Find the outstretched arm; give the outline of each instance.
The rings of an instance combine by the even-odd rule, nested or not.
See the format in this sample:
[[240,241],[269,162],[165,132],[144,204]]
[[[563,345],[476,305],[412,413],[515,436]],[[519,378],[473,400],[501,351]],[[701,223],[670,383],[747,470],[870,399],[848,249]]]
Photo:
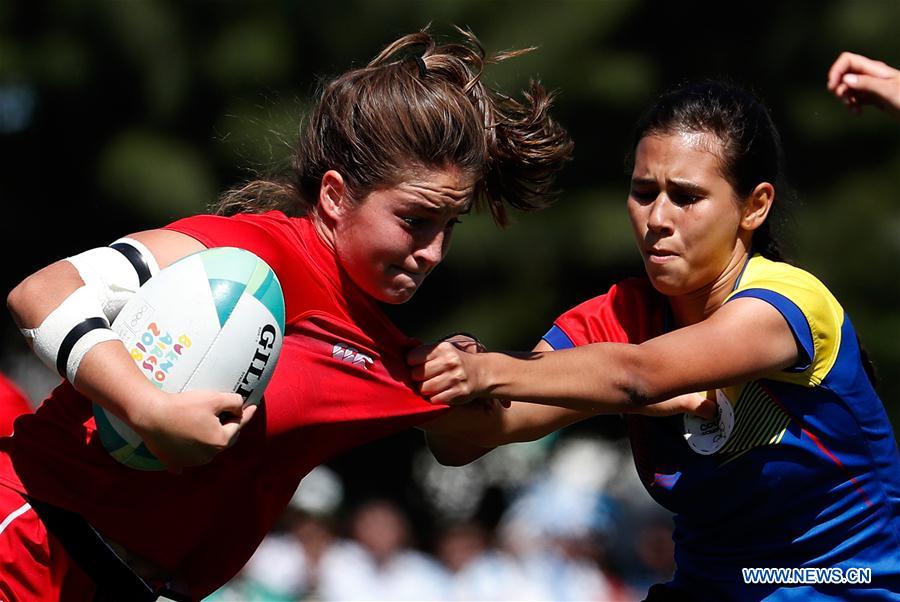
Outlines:
[[900,119],[900,71],[883,62],[870,59],[864,56],[843,51],[829,70],[827,88],[854,112],[861,112],[862,106],[868,104],[878,107],[896,119]]
[[638,345],[600,343],[549,353],[534,352],[516,355],[499,353],[463,354],[451,346],[443,345],[415,350],[408,359],[413,366],[413,378],[421,383],[422,393],[437,403],[462,403],[484,396],[558,406],[592,414],[643,411],[646,406],[685,394],[744,382],[795,364],[801,352],[787,322],[774,307],[759,299],[741,298],[728,303],[703,322],[677,330]]
[[[474,403],[455,406],[451,411],[419,427],[426,431],[426,439],[433,455],[442,464],[455,466],[464,465],[482,456],[498,446],[510,443],[536,440],[573,423],[594,416],[594,412],[555,406],[513,401],[506,405],[493,401],[478,400]],[[694,413],[710,419],[715,413],[715,404],[700,395],[692,393],[634,409],[646,415],[664,416],[682,413]],[[547,342],[542,340],[533,350],[538,353],[555,351]]]

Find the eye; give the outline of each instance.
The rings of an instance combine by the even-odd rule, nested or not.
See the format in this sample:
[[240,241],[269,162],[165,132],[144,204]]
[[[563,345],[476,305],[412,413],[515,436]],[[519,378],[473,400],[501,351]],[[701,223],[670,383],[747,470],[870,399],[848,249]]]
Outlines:
[[425,221],[423,218],[417,217],[401,217],[402,221],[408,226],[412,228],[416,228],[422,226]]
[[632,198],[633,198],[638,202],[643,204],[652,202],[657,196],[657,192],[650,190],[636,190],[632,189],[630,193]]
[[670,196],[674,203],[681,206],[693,204],[701,198],[699,195],[697,195],[686,193],[676,193]]

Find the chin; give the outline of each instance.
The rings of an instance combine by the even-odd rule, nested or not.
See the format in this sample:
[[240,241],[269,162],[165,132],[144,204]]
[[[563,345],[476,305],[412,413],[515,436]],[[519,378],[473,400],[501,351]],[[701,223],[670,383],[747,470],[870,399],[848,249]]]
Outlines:
[[389,304],[396,305],[402,304],[408,302],[414,295],[417,289],[405,289],[399,290],[393,289],[395,290],[387,290],[380,292],[382,293],[378,298],[379,301]]
[[648,279],[655,290],[661,294],[667,296],[677,296],[683,293],[684,287],[668,278],[659,276],[654,277],[654,275],[648,273]]

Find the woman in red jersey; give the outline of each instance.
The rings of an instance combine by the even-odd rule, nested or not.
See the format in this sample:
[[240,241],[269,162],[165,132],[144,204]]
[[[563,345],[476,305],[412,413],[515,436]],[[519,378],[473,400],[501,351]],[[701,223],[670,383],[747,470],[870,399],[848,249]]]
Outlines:
[[[569,158],[572,145],[565,131],[548,116],[552,98],[535,82],[520,102],[494,92],[479,79],[485,63],[518,55],[518,51],[487,58],[475,37],[465,32],[458,43],[439,44],[425,31],[398,38],[365,67],[346,72],[326,85],[299,139],[291,170],[282,177],[252,182],[223,196],[215,214],[187,218],[54,263],[26,279],[8,295],[9,310],[37,353],[66,378],[36,413],[17,422],[15,436],[0,440],[0,598],[14,600],[154,599],[161,592],[173,599],[198,599],[215,590],[239,570],[283,510],[302,477],[317,464],[346,449],[427,421],[446,410],[428,404],[413,389],[403,357],[414,344],[387,319],[378,303],[406,303],[446,253],[458,218],[478,206],[488,209],[498,223],[504,223],[507,207],[529,211],[547,204],[555,174]],[[129,295],[155,272],[190,253],[216,246],[244,247],[264,259],[279,276],[285,297],[286,334],[280,360],[261,407],[244,407],[239,395],[207,392],[163,393],[146,380],[108,326]],[[93,400],[131,426],[170,471],[140,472],[121,465],[104,451],[91,413]]]

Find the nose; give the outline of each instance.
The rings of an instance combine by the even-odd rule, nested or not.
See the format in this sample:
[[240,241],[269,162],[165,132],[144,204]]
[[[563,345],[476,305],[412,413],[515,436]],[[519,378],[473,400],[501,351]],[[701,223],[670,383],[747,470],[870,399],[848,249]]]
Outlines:
[[649,207],[649,212],[647,220],[648,229],[655,234],[662,236],[670,235],[673,231],[673,225],[671,219],[670,210],[672,205],[664,193],[660,193]]
[[420,268],[426,268],[430,270],[443,260],[449,241],[449,237],[445,231],[441,230],[423,242],[419,248],[413,254]]

